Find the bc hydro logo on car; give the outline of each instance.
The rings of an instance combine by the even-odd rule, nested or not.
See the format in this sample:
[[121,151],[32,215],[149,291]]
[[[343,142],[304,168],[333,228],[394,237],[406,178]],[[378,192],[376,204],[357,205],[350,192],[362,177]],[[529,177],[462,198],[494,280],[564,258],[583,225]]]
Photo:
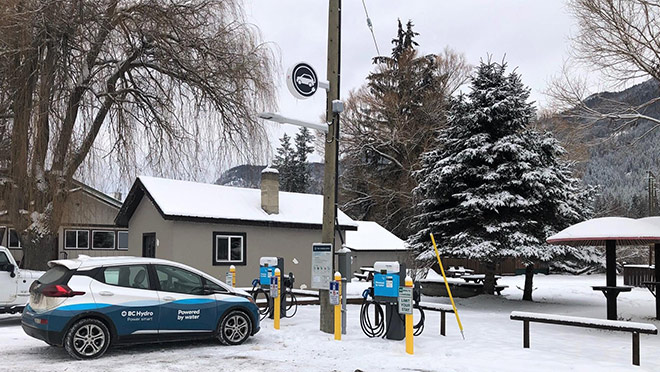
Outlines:
[[119,257],[91,258],[83,256],[78,259],[51,261],[49,270],[30,287],[30,301],[23,314],[22,325],[27,334],[55,346],[63,346],[72,357],[80,359],[100,357],[112,345],[183,340],[215,337],[223,343],[233,345],[242,343],[250,336],[258,332],[260,326],[257,306],[246,292],[230,287],[207,274],[182,264],[153,258]]

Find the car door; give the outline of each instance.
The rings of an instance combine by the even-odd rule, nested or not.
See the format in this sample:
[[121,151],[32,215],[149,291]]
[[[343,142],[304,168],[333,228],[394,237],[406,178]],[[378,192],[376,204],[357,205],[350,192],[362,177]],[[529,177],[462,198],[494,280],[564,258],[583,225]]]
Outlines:
[[12,279],[11,272],[7,270],[9,269],[10,261],[5,252],[0,252],[0,306],[3,306],[7,304],[12,304],[16,298],[17,286],[17,278],[15,275]]
[[182,268],[168,265],[154,265],[159,287],[160,310],[159,334],[161,339],[178,338],[183,333],[204,335],[215,331],[217,326],[217,317],[216,302],[214,294],[204,288],[204,281],[201,276]]
[[95,278],[99,280],[92,280],[90,286],[98,311],[106,315],[114,322],[120,342],[138,339],[158,338],[159,301],[158,294],[150,280],[147,265],[121,265],[102,268],[102,272]]

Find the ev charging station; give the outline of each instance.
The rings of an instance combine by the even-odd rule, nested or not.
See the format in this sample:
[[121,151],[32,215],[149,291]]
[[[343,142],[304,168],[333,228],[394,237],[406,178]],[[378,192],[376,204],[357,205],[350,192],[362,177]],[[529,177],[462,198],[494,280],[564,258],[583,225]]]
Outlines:
[[[261,289],[270,294],[271,279],[275,274],[275,269],[280,268],[280,273],[284,273],[284,259],[281,257],[261,257],[260,259],[259,282]],[[268,317],[273,320],[274,317],[274,300],[273,296],[268,296]],[[281,295],[280,308],[281,314],[286,314],[286,296]],[[283,290],[281,294],[285,294]]]
[[389,262],[382,261],[374,263],[374,276],[373,281],[374,299],[385,306],[386,331],[386,339],[403,340],[405,337],[405,324],[403,319],[398,316],[398,294],[399,288],[404,282],[406,274],[405,265],[395,261]]
[[[284,317],[292,317],[297,311],[297,301],[291,290],[293,287],[295,280],[293,273],[289,273],[286,277],[283,276],[284,270],[284,257],[260,257],[259,278],[253,281],[252,295],[255,301],[261,292],[268,301],[268,307],[261,313],[264,318],[267,315],[272,320],[275,314],[274,309],[274,297],[270,295],[271,285],[271,280],[275,275],[275,270],[279,268],[281,275],[280,313]],[[296,306],[292,314],[287,314],[287,310],[291,309]],[[287,293],[291,299],[291,303],[287,303]]]
[[[400,288],[404,286],[406,275],[406,265],[395,261],[379,261],[374,263],[373,285],[362,293],[364,300],[360,314],[360,321],[363,332],[369,337],[383,337],[393,340],[402,340],[406,337],[405,316],[399,312]],[[423,330],[425,316],[422,309],[417,307],[421,314],[421,319],[414,327],[415,335],[419,335]],[[413,288],[413,297],[419,303],[419,287]],[[373,322],[368,310],[373,304],[374,316]],[[409,301],[407,297],[400,301]],[[370,295],[372,300],[367,299]]]

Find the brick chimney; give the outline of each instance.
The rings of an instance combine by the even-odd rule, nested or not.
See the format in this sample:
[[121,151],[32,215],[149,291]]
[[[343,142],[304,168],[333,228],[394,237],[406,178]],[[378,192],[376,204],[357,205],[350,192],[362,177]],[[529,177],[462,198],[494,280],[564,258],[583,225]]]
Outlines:
[[279,173],[275,168],[266,167],[261,174],[261,206],[264,211],[269,214],[279,214]]

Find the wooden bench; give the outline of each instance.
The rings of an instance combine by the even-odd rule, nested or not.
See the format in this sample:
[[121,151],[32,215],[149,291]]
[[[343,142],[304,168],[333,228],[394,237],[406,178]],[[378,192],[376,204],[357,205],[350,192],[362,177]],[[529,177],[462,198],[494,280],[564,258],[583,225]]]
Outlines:
[[353,276],[357,278],[361,281],[368,281],[368,278],[369,274],[360,273],[356,272],[354,272]]
[[632,332],[632,364],[640,366],[639,339],[640,333],[649,334],[657,334],[658,331],[655,325],[649,324],[624,321],[610,320],[606,320],[590,318],[557,315],[551,314],[535,313],[514,311],[510,315],[510,320],[516,320],[523,321],[523,348],[530,348],[529,322],[533,322],[560,325],[616,331],[628,332]]
[[440,334],[444,337],[446,334],[446,320],[445,313],[454,313],[453,307],[448,304],[443,304],[427,302],[420,302],[418,307],[424,310],[436,311],[440,311]]

